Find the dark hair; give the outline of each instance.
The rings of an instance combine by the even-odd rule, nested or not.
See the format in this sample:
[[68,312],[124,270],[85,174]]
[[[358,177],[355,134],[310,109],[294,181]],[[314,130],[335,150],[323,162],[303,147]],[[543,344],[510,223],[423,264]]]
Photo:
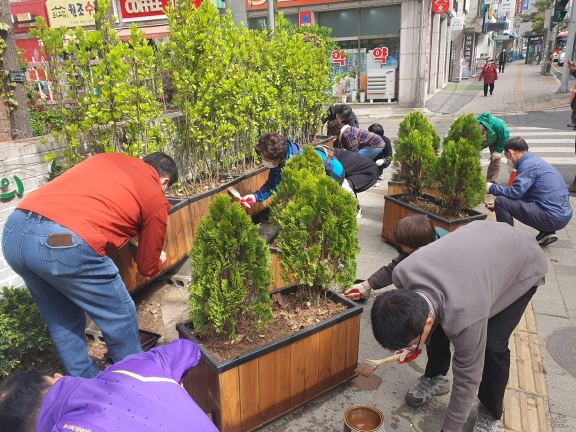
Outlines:
[[368,131],[376,134],[382,137],[384,136],[384,130],[381,124],[373,124],[369,126]]
[[274,132],[269,132],[261,136],[255,147],[256,152],[261,156],[271,160],[280,160],[279,166],[285,161],[288,151],[288,143],[286,138]]
[[478,123],[478,124],[480,127],[482,131],[482,133],[486,132],[488,131],[487,127],[483,124],[482,123]]
[[378,343],[384,348],[392,350],[397,350],[405,348],[414,339],[422,335],[429,313],[429,307],[425,299],[416,292],[403,289],[394,289],[383,293],[375,299],[371,312],[371,318],[373,334]]
[[394,228],[394,236],[398,245],[403,245],[415,249],[426,245],[436,240],[436,232],[433,223],[426,215],[420,214],[413,214],[405,217],[398,222]]
[[523,152],[529,151],[529,147],[525,140],[519,137],[515,137],[510,139],[504,144],[504,151],[511,150]]
[[335,114],[341,116],[343,121],[349,120],[352,114],[352,109],[349,105],[345,104],[338,105],[338,106]]
[[156,152],[151,154],[144,157],[143,161],[149,164],[156,169],[160,177],[169,177],[169,182],[168,187],[175,183],[178,179],[179,174],[177,166],[174,160],[169,156],[161,152]]
[[341,130],[345,125],[344,123],[338,120],[331,120],[327,125],[327,131],[328,135],[339,137]]
[[41,405],[47,391],[52,385],[48,380],[46,375],[36,371],[25,371],[9,376],[3,383],[0,390],[0,422],[3,430],[14,432],[31,432],[35,431],[35,426]]

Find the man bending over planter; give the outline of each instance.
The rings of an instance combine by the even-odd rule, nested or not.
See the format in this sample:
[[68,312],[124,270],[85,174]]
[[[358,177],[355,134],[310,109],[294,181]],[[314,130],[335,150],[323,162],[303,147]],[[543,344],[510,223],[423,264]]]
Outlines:
[[514,218],[523,223],[540,231],[536,238],[537,242],[542,245],[547,245],[557,241],[556,231],[565,227],[572,217],[573,212],[569,199],[569,191],[560,173],[547,162],[529,152],[527,143],[521,138],[516,137],[507,141],[504,147],[504,154],[513,164],[518,174],[511,187],[505,187],[497,184],[487,183],[487,192],[496,196],[493,206],[486,206],[496,212],[497,221],[513,225]]
[[386,146],[384,139],[378,134],[360,129],[355,127],[351,127],[337,120],[333,120],[327,124],[327,133],[335,137],[334,147],[351,151],[356,152],[375,161],[378,166],[383,165],[386,161],[383,159],[377,159]]
[[[328,175],[341,184],[343,188],[355,194],[366,190],[375,184],[378,179],[378,170],[373,161],[357,153],[339,149],[334,149],[318,146],[316,150],[322,158]],[[257,153],[261,156],[263,165],[271,170],[267,181],[262,187],[252,194],[246,195],[240,199],[240,203],[247,208],[256,202],[262,202],[269,198],[276,189],[281,180],[281,174],[287,160],[294,156],[299,155],[302,148],[299,144],[295,143],[276,133],[267,133],[261,136],[258,143],[255,147]],[[359,208],[358,217],[362,216]],[[333,152],[332,156],[328,154]]]
[[490,162],[487,171],[486,178],[488,182],[494,183],[497,179],[500,171],[501,159],[504,144],[510,137],[508,129],[504,121],[498,118],[494,117],[487,113],[484,113],[477,117],[477,121],[482,130],[483,141],[482,146],[483,148],[488,147],[490,152]]
[[349,289],[344,292],[345,296],[353,300],[360,301],[366,300],[370,295],[371,290],[383,288],[392,284],[392,273],[395,267],[404,259],[416,250],[437,240],[450,233],[442,228],[436,228],[428,217],[422,214],[416,214],[407,216],[400,220],[394,228],[394,236],[398,244],[397,249],[399,255],[390,262],[387,266],[383,266],[365,281],[354,285]]
[[170,344],[155,348],[145,353],[134,354],[109,367],[94,379],[65,376],[56,373],[53,378],[34,371],[21,372],[11,376],[4,381],[0,394],[0,422],[5,430],[13,432],[55,432],[84,431],[99,432],[116,430],[120,431],[159,432],[169,431],[206,432],[219,431],[202,410],[179,384],[183,381],[189,370],[201,360],[201,352],[194,342],[180,338]]
[[[375,299],[371,312],[372,327],[375,338],[384,348],[392,350],[406,349],[415,350],[424,342],[427,346],[428,360],[424,374],[405,396],[406,403],[414,407],[424,406],[436,395],[442,395],[450,392],[450,381],[446,375],[452,362],[453,381],[452,392],[442,430],[446,432],[459,432],[467,419],[476,395],[480,401],[474,432],[495,432],[501,430],[504,393],[509,379],[510,359],[508,340],[538,286],[543,284],[547,268],[547,261],[543,252],[531,235],[506,224],[481,221],[475,221],[458,229],[438,242],[434,242],[413,253],[395,268],[392,277],[394,285],[399,289],[385,292]],[[455,350],[451,356],[450,342]],[[470,254],[471,244],[475,253]]]
[[170,205],[164,194],[165,190],[178,179],[178,171],[173,159],[162,153],[155,153],[141,159],[117,153],[107,153],[90,157],[52,181],[27,195],[5,222],[2,240],[2,252],[7,262],[24,281],[48,326],[68,375],[94,378],[100,371],[96,362],[89,357],[85,337],[85,312],[91,317],[101,330],[113,362],[118,362],[128,355],[141,352],[137,315],[134,303],[126,289],[115,263],[105,254],[109,250],[119,248],[135,236],[139,236],[139,245],[136,259],[138,271],[145,276],[153,276],[162,269],[166,254],[162,251]]

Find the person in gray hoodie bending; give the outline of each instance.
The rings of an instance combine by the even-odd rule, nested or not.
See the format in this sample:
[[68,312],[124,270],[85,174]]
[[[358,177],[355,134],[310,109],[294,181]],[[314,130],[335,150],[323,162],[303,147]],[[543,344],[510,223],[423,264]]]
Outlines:
[[[510,360],[508,340],[538,286],[543,284],[548,264],[540,246],[530,234],[502,223],[477,221],[462,227],[442,239],[414,251],[395,267],[392,276],[394,285],[400,289],[385,292],[375,300],[371,313],[373,332],[376,339],[384,348],[393,350],[406,349],[417,351],[421,343],[426,343],[428,359],[424,375],[406,394],[405,401],[414,408],[426,404],[436,395],[447,394],[450,390],[450,381],[446,376],[452,361],[453,383],[452,392],[442,430],[446,432],[459,432],[467,419],[476,395],[480,401],[474,432],[500,431],[505,389],[509,378]],[[452,357],[450,349],[450,342],[455,349]]]

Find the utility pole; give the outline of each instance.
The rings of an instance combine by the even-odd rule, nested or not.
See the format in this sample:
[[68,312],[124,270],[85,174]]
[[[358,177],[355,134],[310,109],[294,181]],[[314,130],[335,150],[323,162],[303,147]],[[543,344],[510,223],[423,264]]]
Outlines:
[[568,63],[567,60],[572,59],[572,55],[574,46],[574,39],[576,32],[576,8],[574,5],[576,1],[572,1],[570,13],[570,23],[566,47],[565,48],[565,60],[562,73],[561,85],[555,93],[567,93],[571,91],[568,87],[569,75]]
[[268,22],[268,26],[272,32],[274,31],[275,23],[275,0],[267,0],[267,4],[268,8],[267,10],[268,14],[267,20]]

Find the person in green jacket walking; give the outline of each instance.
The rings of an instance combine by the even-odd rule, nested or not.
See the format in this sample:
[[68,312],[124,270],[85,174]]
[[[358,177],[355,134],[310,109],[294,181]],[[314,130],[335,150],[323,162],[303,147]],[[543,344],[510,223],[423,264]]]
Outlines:
[[499,174],[501,157],[504,149],[504,144],[511,138],[507,127],[504,121],[487,113],[484,113],[477,117],[477,120],[482,130],[484,140],[482,144],[483,148],[488,147],[490,152],[490,162],[487,171],[486,180],[490,183],[496,183]]

